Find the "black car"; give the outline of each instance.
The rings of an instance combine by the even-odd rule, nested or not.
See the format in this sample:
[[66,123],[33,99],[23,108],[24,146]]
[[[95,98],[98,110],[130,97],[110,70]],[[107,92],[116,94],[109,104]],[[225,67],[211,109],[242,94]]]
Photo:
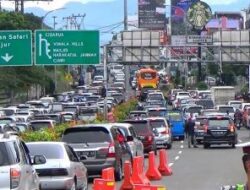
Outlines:
[[208,117],[207,121],[207,125],[204,128],[204,135],[203,142],[204,148],[208,148],[213,144],[228,144],[232,146],[234,149],[236,142],[237,144],[237,135],[236,128],[235,128],[233,120],[228,116],[217,116],[213,117]]

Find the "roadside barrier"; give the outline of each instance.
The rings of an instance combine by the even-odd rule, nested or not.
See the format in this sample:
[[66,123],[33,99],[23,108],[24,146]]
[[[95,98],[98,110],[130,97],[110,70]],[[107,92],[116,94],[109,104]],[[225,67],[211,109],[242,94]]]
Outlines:
[[144,158],[142,156],[138,156],[133,158],[133,168],[131,178],[131,182],[132,180],[133,184],[140,184],[149,185],[150,183],[150,182],[146,176],[144,175],[143,168]]
[[133,190],[134,188],[133,181],[132,183],[131,176],[131,165],[130,161],[125,161],[124,166],[124,179],[122,184],[120,188],[120,190]]
[[155,155],[153,151],[152,151],[150,152],[149,153],[149,160],[148,158],[149,162],[148,169],[146,173],[146,175],[149,180],[159,180],[163,177],[162,176],[161,174],[156,166],[155,159]]
[[165,149],[161,149],[159,152],[159,165],[158,169],[160,173],[164,176],[168,176],[172,175],[172,170],[168,165],[167,151]]
[[112,167],[104,169],[102,171],[102,178],[98,178],[94,179],[93,186],[93,190],[115,190],[115,183],[114,172],[114,168]]
[[160,186],[156,185],[135,185],[135,186],[134,190],[167,190],[166,187],[159,185]]

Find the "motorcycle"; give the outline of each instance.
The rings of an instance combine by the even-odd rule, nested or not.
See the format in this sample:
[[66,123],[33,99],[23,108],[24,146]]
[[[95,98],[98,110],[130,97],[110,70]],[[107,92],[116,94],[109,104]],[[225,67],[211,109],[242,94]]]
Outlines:
[[240,130],[240,129],[242,126],[242,121],[240,119],[236,119],[235,122],[235,124],[238,130]]

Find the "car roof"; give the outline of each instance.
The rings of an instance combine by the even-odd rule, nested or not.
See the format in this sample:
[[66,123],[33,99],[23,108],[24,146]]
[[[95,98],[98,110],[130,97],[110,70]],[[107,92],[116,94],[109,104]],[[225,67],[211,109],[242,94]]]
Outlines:
[[62,146],[66,144],[65,142],[61,142],[49,141],[37,141],[35,142],[27,142],[24,144],[31,145],[44,145],[42,144],[48,145],[46,144],[55,145],[61,145]]

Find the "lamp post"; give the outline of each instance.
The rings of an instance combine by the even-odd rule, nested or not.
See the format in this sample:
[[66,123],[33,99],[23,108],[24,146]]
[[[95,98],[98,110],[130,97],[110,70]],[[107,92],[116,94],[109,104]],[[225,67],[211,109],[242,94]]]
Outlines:
[[[45,19],[49,14],[59,10],[63,10],[65,9],[63,6],[62,8],[54,9],[47,12],[42,18],[41,25],[41,29],[44,29],[44,21]],[[54,85],[55,89],[54,87],[54,92],[56,92],[57,86],[57,76],[56,71],[57,73],[56,65],[54,65]],[[53,26],[53,30],[55,30],[55,28],[56,24],[57,24],[55,20],[56,18],[56,16],[53,17],[54,21]],[[44,92],[45,94],[45,89]]]

